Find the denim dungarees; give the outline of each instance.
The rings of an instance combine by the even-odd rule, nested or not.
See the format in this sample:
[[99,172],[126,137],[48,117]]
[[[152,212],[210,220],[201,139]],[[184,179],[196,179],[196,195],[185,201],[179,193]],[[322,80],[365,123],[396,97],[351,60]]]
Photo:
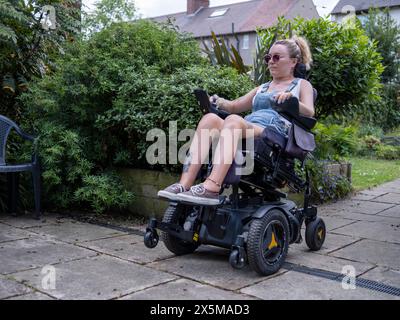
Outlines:
[[[272,126],[276,128],[283,135],[287,137],[289,129],[291,124],[278,113],[273,109],[276,103],[273,97],[277,90],[271,92],[267,92],[270,85],[270,82],[263,84],[261,89],[255,96],[253,100],[252,113],[244,117],[245,120],[263,127]],[[289,92],[293,90],[299,82],[299,78],[295,78],[289,86],[285,92]]]

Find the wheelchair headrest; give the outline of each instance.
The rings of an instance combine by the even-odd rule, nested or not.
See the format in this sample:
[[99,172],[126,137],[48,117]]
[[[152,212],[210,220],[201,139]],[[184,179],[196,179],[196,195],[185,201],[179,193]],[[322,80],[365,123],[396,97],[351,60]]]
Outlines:
[[295,68],[294,73],[294,75],[295,77],[305,79],[306,77],[306,72],[307,72],[305,64],[301,63],[298,63]]

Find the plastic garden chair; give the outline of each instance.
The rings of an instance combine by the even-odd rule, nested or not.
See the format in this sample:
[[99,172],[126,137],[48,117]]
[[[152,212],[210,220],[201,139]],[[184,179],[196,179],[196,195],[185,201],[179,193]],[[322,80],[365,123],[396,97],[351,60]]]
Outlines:
[[19,181],[19,172],[29,171],[32,173],[35,205],[35,217],[39,220],[41,213],[41,172],[39,158],[35,147],[35,150],[32,156],[32,163],[14,164],[6,165],[6,147],[7,139],[11,130],[14,129],[19,136],[26,140],[34,142],[36,138],[23,132],[18,125],[11,120],[4,116],[0,115],[0,173],[7,173],[8,189],[8,206],[10,213],[17,214],[18,187]]

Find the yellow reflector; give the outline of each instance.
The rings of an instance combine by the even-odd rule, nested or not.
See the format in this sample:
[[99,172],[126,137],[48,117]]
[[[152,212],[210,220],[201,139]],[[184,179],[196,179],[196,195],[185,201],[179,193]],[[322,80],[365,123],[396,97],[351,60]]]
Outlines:
[[269,251],[270,250],[273,248],[278,246],[278,243],[276,242],[275,235],[273,232],[272,235],[271,241],[268,247]]

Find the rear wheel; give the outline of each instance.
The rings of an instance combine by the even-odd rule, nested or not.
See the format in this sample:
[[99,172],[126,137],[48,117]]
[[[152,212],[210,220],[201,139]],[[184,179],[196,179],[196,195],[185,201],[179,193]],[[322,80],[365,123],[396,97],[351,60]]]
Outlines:
[[[161,236],[164,243],[168,250],[177,255],[181,255],[188,254],[194,252],[198,248],[199,244],[194,242],[188,242],[180,239],[165,232],[162,232]],[[178,224],[182,227],[188,214],[185,214],[193,207],[188,207],[179,205],[177,206],[169,206],[166,210],[162,222],[169,223]]]
[[272,209],[265,214],[261,219],[255,219],[251,224],[248,235],[247,248],[247,254],[249,263],[253,270],[262,275],[270,275],[275,273],[280,269],[284,262],[288,251],[289,241],[289,225],[286,217],[279,209]]

